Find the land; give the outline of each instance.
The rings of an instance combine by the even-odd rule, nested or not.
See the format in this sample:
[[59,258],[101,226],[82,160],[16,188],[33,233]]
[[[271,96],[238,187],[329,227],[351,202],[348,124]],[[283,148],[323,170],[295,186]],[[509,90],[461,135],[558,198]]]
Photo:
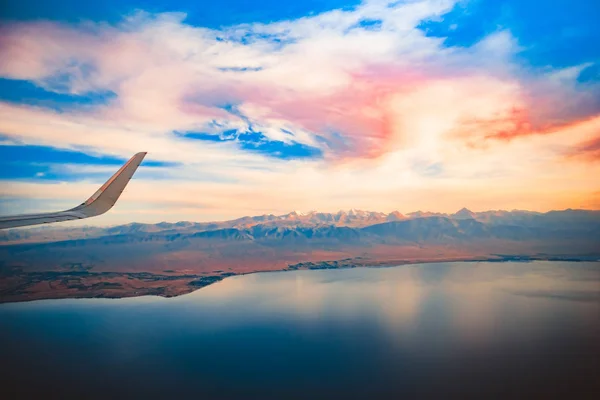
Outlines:
[[236,220],[210,223],[132,224],[108,228],[48,228],[0,232],[0,303],[46,299],[73,298],[115,298],[151,295],[170,297],[185,294],[235,275],[271,271],[330,269],[364,267],[381,267],[428,262],[473,261],[517,261],[550,260],[584,261],[600,259],[600,211],[568,210],[540,214],[520,211],[473,213],[466,209],[450,215],[423,213],[405,216],[398,213],[383,214],[358,211],[333,214],[318,213],[249,217]]
[[[40,300],[46,299],[85,298],[121,298],[152,295],[166,297],[173,297],[189,293],[222,280],[227,277],[246,273],[216,271],[216,275],[179,274],[175,271],[164,271],[170,274],[156,274],[144,272],[110,272],[66,271],[24,272],[16,267],[0,280],[0,303]],[[296,263],[278,271],[341,269],[363,267],[384,267],[437,262],[497,262],[516,261],[527,262],[539,260],[554,261],[595,261],[600,259],[600,255],[584,257],[547,255],[494,255],[487,257],[471,257],[420,259],[392,259],[384,260],[368,259],[361,257],[336,260]],[[266,272],[260,270],[256,270],[250,273]]]

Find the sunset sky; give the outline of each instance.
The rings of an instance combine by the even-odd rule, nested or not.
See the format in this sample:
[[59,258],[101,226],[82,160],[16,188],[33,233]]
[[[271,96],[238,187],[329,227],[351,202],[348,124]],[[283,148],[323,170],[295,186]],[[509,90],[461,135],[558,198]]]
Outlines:
[[79,0],[10,0],[2,4],[0,28],[0,215],[71,208],[87,198],[135,152],[148,151],[147,157],[115,208],[105,215],[85,221],[85,225],[189,220],[202,221],[292,211],[355,209],[409,212],[419,210],[454,212],[464,206],[476,211],[495,209],[525,209],[539,211],[570,208],[600,209],[600,1],[566,0],[543,2],[536,0],[367,0],[362,2],[339,0],[280,1],[270,0],[170,1],[164,0],[87,2]]

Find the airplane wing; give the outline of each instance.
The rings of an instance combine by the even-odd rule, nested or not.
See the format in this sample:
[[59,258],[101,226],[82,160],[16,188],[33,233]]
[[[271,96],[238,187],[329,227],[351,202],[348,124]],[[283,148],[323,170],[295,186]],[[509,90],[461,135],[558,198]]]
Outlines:
[[83,203],[76,207],[65,211],[48,213],[8,216],[0,217],[0,229],[42,224],[87,218],[103,214],[113,207],[126,186],[147,153],[141,152],[136,154],[130,159],[103,185],[88,199]]

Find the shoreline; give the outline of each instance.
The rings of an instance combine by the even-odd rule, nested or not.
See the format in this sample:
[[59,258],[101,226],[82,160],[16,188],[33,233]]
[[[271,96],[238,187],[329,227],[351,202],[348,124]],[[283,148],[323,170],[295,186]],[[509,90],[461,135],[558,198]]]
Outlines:
[[[173,275],[157,274],[146,272],[114,272],[70,271],[20,272],[2,279],[15,281],[12,286],[0,288],[0,304],[20,303],[44,300],[79,299],[91,299],[96,298],[115,299],[153,296],[167,298],[176,297],[191,293],[231,276],[240,276],[258,273],[309,270],[323,270],[365,268],[388,268],[407,265],[460,262],[522,262],[526,263],[536,261],[565,262],[600,262],[600,255],[584,255],[580,256],[539,254],[535,255],[494,254],[486,256],[426,258],[409,260],[405,259],[389,259],[385,260],[369,259],[361,257],[290,264],[285,268],[270,270],[258,270],[247,272],[225,272],[215,275],[189,274]],[[142,286],[131,286],[136,283]]]

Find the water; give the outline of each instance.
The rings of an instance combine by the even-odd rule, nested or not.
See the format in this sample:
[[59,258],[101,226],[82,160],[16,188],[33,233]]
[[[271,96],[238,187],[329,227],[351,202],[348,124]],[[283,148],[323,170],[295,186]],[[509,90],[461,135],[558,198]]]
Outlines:
[[600,398],[600,263],[534,262],[530,263],[440,263],[389,268],[282,272],[232,277],[188,295],[169,299],[150,297],[114,300],[102,299],[55,300],[0,305],[0,353],[2,357],[2,391],[10,398],[56,397],[61,398],[259,398],[263,399],[322,398],[476,397],[492,393],[497,397],[523,397]]

